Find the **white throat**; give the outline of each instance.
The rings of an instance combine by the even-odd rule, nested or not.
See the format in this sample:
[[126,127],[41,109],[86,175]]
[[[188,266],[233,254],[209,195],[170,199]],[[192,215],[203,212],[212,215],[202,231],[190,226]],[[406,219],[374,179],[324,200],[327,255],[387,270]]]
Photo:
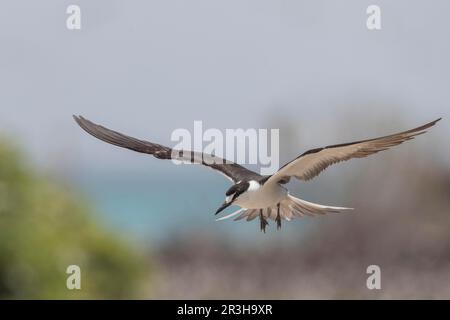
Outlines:
[[261,186],[258,182],[254,180],[250,180],[249,183],[249,189],[248,187],[247,191],[254,191],[258,190]]

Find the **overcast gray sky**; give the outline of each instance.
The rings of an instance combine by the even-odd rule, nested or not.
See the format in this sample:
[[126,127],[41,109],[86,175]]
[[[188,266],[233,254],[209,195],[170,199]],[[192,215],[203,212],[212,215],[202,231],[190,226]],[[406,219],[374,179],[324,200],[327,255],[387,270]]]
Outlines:
[[[450,87],[450,52],[449,1],[418,1],[402,0],[378,1],[220,0],[114,1],[110,0],[34,1],[2,1],[0,15],[0,131],[16,137],[36,162],[47,166],[72,167],[120,168],[145,165],[132,155],[101,144],[81,132],[74,124],[71,114],[80,114],[116,129],[170,145],[170,133],[177,128],[192,128],[194,120],[203,120],[206,127],[227,128],[271,127],[284,121],[309,131],[307,138],[315,138],[304,147],[343,141],[353,137],[353,132],[344,131],[331,141],[323,129],[339,119],[338,114],[354,114],[348,123],[337,128],[346,128],[373,117],[373,121],[387,121],[386,128],[395,128],[388,123],[392,116],[400,116],[404,126],[417,125],[441,116],[449,116]],[[82,11],[82,30],[72,32],[66,28],[66,9],[69,4],[78,4]],[[382,11],[382,31],[369,31],[366,27],[366,9],[369,4],[378,4]],[[449,126],[442,122],[440,132],[450,133]]]

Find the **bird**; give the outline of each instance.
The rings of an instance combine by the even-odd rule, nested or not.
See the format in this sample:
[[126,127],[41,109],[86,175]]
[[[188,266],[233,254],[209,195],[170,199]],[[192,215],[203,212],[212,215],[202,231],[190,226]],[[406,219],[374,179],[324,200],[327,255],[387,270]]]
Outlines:
[[297,198],[291,195],[286,186],[292,177],[306,182],[314,178],[331,165],[355,158],[363,158],[398,145],[426,132],[427,129],[435,125],[441,118],[410,130],[376,138],[326,146],[309,150],[282,166],[278,171],[271,175],[261,175],[238,164],[203,152],[184,150],[176,150],[166,146],[132,137],[107,128],[92,122],[84,117],[73,115],[74,119],[82,129],[91,135],[107,143],[141,153],[153,155],[156,159],[175,160],[202,165],[210,168],[220,173],[229,179],[234,184],[225,192],[225,200],[215,213],[216,215],[233,204],[241,208],[237,211],[217,219],[218,221],[234,217],[235,221],[243,219],[250,221],[259,218],[261,232],[262,230],[265,234],[269,219],[277,223],[277,229],[281,228],[282,220],[289,221],[295,218],[341,212],[353,210],[353,208],[322,205]]

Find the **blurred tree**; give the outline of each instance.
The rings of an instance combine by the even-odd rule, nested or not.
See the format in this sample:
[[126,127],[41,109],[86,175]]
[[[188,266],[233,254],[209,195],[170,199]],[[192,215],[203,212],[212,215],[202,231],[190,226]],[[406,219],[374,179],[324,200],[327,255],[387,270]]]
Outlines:
[[[110,298],[139,298],[148,276],[147,269],[148,261],[138,252],[114,234],[101,227],[84,203],[75,195],[65,187],[38,175],[27,166],[19,152],[0,140],[0,298],[23,299],[43,299],[58,298],[62,299],[95,298],[105,299]],[[81,290],[70,290],[66,288],[67,268],[71,264],[81,267]]]

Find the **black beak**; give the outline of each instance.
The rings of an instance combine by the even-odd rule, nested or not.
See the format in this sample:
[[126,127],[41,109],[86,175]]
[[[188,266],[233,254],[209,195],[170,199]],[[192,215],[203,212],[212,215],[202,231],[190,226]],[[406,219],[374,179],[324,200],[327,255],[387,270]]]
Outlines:
[[231,205],[231,202],[227,203],[228,202],[224,202],[219,208],[216,212],[215,215],[216,215],[222,211],[226,208]]

